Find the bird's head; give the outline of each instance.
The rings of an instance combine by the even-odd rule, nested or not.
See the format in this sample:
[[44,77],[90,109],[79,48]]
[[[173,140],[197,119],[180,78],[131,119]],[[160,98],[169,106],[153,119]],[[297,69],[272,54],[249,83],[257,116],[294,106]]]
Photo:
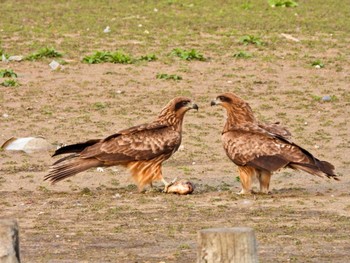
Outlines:
[[235,122],[254,122],[255,120],[253,113],[248,103],[236,95],[232,93],[227,92],[219,95],[215,99],[211,101],[211,106],[214,106],[219,105],[223,107],[227,110],[228,119],[230,119]]
[[166,119],[170,122],[176,122],[175,117],[178,121],[182,121],[184,114],[188,111],[192,109],[198,110],[199,109],[198,105],[193,102],[190,98],[184,97],[177,97],[173,99],[164,107],[159,115],[159,118],[164,118]]
[[221,105],[222,107],[227,108],[239,107],[245,104],[246,104],[243,100],[234,94],[232,93],[225,93],[218,95],[215,99],[211,101],[211,106]]

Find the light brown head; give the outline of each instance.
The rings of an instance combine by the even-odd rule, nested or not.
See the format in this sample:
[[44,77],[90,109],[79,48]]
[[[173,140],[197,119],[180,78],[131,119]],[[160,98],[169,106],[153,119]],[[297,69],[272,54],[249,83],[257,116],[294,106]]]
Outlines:
[[256,122],[252,110],[247,102],[246,102],[235,94],[226,92],[228,93],[226,93],[220,94],[220,95],[216,97],[216,99],[211,101],[211,106],[219,105],[225,108],[227,111],[228,122],[230,122],[230,124],[240,124],[248,122]]
[[192,109],[199,110],[198,105],[193,102],[190,98],[184,97],[177,97],[173,99],[162,109],[162,110],[158,116],[158,120],[167,122],[168,124],[175,125],[180,124],[181,126],[183,118],[186,112]]

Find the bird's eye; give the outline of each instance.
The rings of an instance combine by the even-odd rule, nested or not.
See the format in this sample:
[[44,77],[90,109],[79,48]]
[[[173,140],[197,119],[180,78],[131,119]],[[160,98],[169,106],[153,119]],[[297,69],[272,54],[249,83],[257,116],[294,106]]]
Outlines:
[[185,106],[190,102],[188,101],[183,101],[182,104],[184,106]]

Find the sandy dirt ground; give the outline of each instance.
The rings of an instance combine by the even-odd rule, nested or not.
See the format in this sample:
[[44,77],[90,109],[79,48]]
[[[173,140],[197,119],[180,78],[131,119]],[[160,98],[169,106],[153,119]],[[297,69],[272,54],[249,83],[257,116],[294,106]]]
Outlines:
[[[88,65],[73,61],[60,71],[53,73],[45,62],[29,62],[13,63],[9,66],[18,74],[19,88],[0,87],[0,144],[13,137],[42,136],[54,146],[105,137],[119,130],[152,120],[170,99],[178,95],[191,96],[200,107],[199,112],[189,111],[185,117],[182,149],[164,164],[164,176],[168,181],[176,177],[191,180],[197,187],[192,195],[182,196],[161,193],[161,184],[154,190],[139,194],[127,171],[120,167],[105,168],[102,172],[92,169],[53,186],[42,180],[55,158],[50,157],[53,151],[30,154],[0,151],[0,217],[15,218],[19,221],[22,262],[195,262],[197,255],[197,232],[204,228],[245,226],[254,228],[257,237],[260,262],[350,262],[350,228],[349,129],[349,68],[338,71],[330,67],[321,69],[301,66],[301,62],[290,63],[243,60],[222,59],[203,62],[185,62],[177,60],[170,64],[159,62],[131,65],[100,64]],[[280,171],[272,177],[271,195],[237,196],[240,187],[235,166],[225,155],[220,139],[225,115],[223,109],[210,106],[210,100],[223,91],[234,92],[249,101],[258,118],[263,121],[280,121],[292,131],[294,141],[309,150],[319,158],[332,162],[341,178],[339,182],[289,170]],[[170,81],[156,79],[156,74],[165,73],[182,75],[183,81]],[[321,102],[313,96],[335,95],[337,99],[330,102]]]

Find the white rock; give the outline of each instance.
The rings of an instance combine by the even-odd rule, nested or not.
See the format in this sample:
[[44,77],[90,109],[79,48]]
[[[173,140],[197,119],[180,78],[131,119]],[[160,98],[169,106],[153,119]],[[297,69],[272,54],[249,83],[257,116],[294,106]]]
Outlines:
[[4,62],[8,62],[9,61],[3,53],[2,55],[2,61]]
[[105,33],[110,33],[111,31],[109,26],[108,26],[102,31]]
[[99,172],[104,172],[104,169],[101,167],[97,167],[96,171]]
[[4,150],[11,151],[22,151],[26,153],[30,153],[46,151],[53,150],[55,147],[43,138],[41,137],[33,137],[15,138],[13,137],[8,140],[0,147],[4,149]]
[[23,60],[23,56],[17,55],[19,56],[11,56],[7,59],[10,61],[19,61]]
[[319,65],[315,65],[316,70],[317,69],[320,69],[322,67]]
[[58,61],[53,60],[49,65],[52,70],[56,70],[60,68],[61,67],[60,63],[56,62]]

